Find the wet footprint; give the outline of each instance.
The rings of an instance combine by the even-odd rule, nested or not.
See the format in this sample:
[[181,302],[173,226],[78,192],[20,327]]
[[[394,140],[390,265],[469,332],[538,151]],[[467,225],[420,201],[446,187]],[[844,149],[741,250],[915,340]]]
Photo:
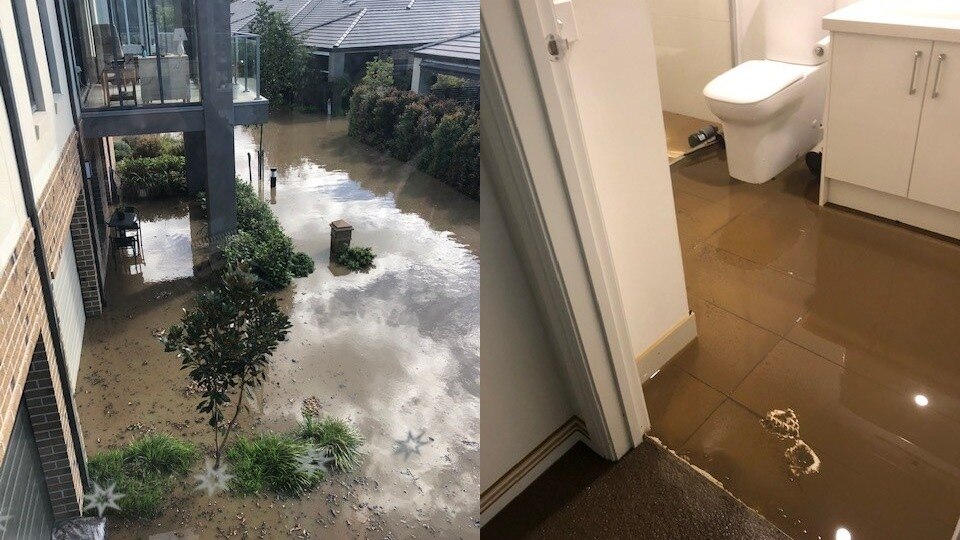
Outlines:
[[789,408],[785,410],[773,409],[760,421],[765,429],[780,439],[793,441],[793,445],[786,450],[784,454],[792,474],[796,477],[819,472],[820,459],[809,445],[800,439],[799,420],[795,412]]

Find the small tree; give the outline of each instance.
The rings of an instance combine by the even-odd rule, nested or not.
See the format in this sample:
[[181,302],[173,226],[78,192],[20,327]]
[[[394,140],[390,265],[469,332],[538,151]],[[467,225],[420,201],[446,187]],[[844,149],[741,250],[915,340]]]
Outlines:
[[261,93],[275,105],[286,106],[292,105],[295,101],[306,70],[308,53],[302,42],[293,32],[288,22],[283,14],[275,11],[262,0],[257,3],[256,13],[249,26],[250,32],[260,35],[261,45],[260,71],[261,77]]
[[[203,393],[196,410],[209,415],[208,423],[213,430],[216,467],[220,466],[221,453],[244,405],[244,401],[265,379],[265,370],[279,342],[285,338],[291,325],[288,318],[278,307],[276,299],[261,292],[257,287],[254,277],[241,268],[231,268],[223,275],[221,286],[197,295],[196,307],[184,313],[180,324],[171,326],[161,339],[167,352],[177,352],[182,364],[181,369],[189,370],[189,376]],[[225,423],[225,413],[233,402],[232,418]]]
[[393,72],[394,74],[394,63],[392,58],[388,57],[378,58],[367,63],[365,73],[359,83],[360,87],[382,94],[392,87],[394,83]]

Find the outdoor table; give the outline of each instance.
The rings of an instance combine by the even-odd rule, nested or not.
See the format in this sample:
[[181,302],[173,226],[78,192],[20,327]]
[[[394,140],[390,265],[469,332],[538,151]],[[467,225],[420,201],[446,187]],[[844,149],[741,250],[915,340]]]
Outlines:
[[118,212],[114,212],[111,217],[108,223],[108,227],[123,231],[136,229],[138,226],[136,213],[132,212],[124,212],[122,219]]

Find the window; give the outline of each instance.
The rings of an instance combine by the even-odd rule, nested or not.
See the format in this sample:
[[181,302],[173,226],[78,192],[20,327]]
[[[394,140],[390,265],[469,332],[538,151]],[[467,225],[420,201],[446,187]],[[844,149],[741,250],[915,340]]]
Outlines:
[[47,63],[51,82],[52,90],[55,94],[61,93],[60,79],[56,55],[56,43],[51,28],[51,18],[47,0],[37,0],[38,10],[40,18]]
[[37,67],[37,58],[33,43],[26,3],[26,0],[13,0],[12,4],[15,17],[16,28],[21,51],[21,56],[31,104],[34,111],[40,111],[44,109],[42,97],[42,88]]

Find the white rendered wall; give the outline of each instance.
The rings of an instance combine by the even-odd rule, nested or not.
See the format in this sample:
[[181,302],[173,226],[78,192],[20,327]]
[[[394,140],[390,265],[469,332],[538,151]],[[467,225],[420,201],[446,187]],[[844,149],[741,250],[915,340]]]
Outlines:
[[[6,114],[5,108],[0,106],[0,261],[8,261],[15,248],[21,233],[28,220],[24,204],[8,120]],[[0,92],[0,105],[4,97]]]
[[54,45],[52,54],[58,67],[56,72],[60,78],[60,93],[53,94],[37,0],[27,0],[25,4],[30,22],[30,33],[36,55],[35,61],[41,84],[37,90],[42,96],[43,110],[32,111],[21,54],[12,3],[0,1],[0,29],[12,80],[35,197],[39,198],[62,152],[65,143],[75,128],[67,90],[68,86],[54,7],[53,0],[38,0],[46,3],[50,17],[50,30]]
[[[653,0],[649,2],[651,16],[642,23],[647,26],[652,24],[663,110],[706,120],[716,120],[715,116],[709,112],[702,94],[703,87],[715,77],[733,66],[729,0]],[[628,60],[624,70],[631,64]]]

